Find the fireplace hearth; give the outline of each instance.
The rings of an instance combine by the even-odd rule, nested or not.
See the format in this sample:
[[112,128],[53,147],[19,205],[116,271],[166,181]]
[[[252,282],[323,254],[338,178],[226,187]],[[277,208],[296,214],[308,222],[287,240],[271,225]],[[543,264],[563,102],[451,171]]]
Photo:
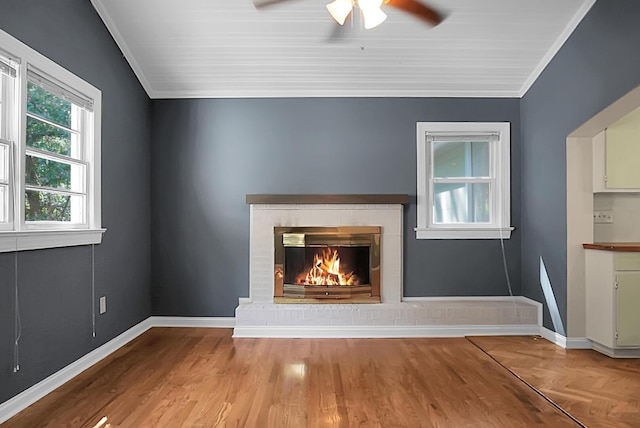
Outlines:
[[352,227],[274,227],[274,302],[281,303],[380,303],[380,242],[381,226],[354,226]]

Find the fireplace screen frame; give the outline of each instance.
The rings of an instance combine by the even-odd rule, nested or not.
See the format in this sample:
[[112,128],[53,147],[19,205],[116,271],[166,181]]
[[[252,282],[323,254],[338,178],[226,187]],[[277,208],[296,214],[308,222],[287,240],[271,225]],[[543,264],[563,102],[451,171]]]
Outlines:
[[[380,265],[381,261],[380,246],[381,226],[358,226],[324,227],[274,227],[274,302],[279,303],[380,303]],[[309,246],[369,246],[369,284],[364,284],[357,286],[311,286],[284,284],[285,254],[285,247],[306,247]]]

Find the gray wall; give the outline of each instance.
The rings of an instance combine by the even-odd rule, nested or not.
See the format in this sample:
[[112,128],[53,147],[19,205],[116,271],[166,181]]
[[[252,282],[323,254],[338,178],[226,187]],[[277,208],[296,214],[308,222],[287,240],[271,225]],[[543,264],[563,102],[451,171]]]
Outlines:
[[15,254],[0,254],[0,403],[65,366],[149,316],[150,312],[150,242],[149,137],[150,133],[149,100],[88,0],[3,0],[0,4],[0,28],[102,90],[103,96],[102,161],[102,225],[108,229],[101,245],[95,247],[96,296],[106,295],[108,299],[108,313],[97,317],[97,338],[91,336],[91,246],[21,252],[17,254],[20,307],[23,328],[20,349],[20,373],[12,373],[14,330],[14,272]]
[[[539,282],[539,258],[543,256],[566,329],[567,286],[566,231],[566,136],[594,115],[635,87],[640,84],[640,0],[599,0],[525,96],[521,103],[522,137],[522,284],[523,294],[541,302],[545,302]],[[553,327],[545,304],[544,325],[549,328]]]
[[[416,241],[413,229],[416,223],[416,121],[510,121],[512,125],[512,216],[514,226],[520,226],[520,182],[519,99],[312,99],[228,99],[206,100],[156,100],[152,102],[152,243],[153,313],[165,315],[202,316],[233,316],[239,296],[248,296],[249,208],[245,203],[245,193],[405,193],[411,195],[411,203],[404,212],[405,236],[404,254],[405,296],[507,295],[499,241]],[[518,229],[506,246],[515,295],[520,293],[520,237]]]

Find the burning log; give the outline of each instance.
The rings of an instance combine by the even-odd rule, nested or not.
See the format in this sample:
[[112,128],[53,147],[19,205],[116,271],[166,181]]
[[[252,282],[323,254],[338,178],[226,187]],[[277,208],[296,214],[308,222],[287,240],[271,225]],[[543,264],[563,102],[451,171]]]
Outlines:
[[323,249],[322,253],[314,255],[314,262],[309,272],[302,274],[297,282],[303,285],[359,285],[359,279],[351,272],[343,272],[340,267],[340,259],[337,250],[328,247]]

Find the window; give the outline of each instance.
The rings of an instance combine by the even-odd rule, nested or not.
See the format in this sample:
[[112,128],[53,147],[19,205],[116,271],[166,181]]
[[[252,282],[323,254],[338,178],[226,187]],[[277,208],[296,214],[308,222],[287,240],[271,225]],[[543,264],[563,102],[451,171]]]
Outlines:
[[11,227],[13,213],[12,204],[13,176],[13,145],[10,139],[13,135],[12,124],[14,117],[12,109],[10,107],[14,102],[14,88],[17,74],[15,63],[0,51],[0,231],[9,230]]
[[90,136],[86,129],[91,117],[91,102],[68,94],[61,87],[29,69],[27,85],[25,169],[25,221],[27,226],[41,228],[47,226],[86,227],[87,174],[88,166],[84,153]]
[[99,90],[0,30],[0,186],[0,251],[8,251],[100,243],[102,234],[100,215],[100,130],[101,94]]
[[510,220],[510,123],[418,122],[417,127],[418,178],[417,182],[418,212],[416,235],[417,239],[483,239],[510,238]]

